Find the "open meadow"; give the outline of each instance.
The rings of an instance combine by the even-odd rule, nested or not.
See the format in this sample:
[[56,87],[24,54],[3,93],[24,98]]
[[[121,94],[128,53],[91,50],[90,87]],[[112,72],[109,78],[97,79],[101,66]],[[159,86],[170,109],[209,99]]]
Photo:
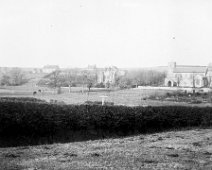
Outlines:
[[[140,89],[136,88],[128,89],[122,89],[124,90],[116,89],[110,90],[102,88],[91,88],[91,92],[90,90],[89,94],[87,88],[77,87],[72,87],[70,94],[68,88],[61,88],[61,93],[57,94],[55,89],[44,87],[35,86],[33,83],[29,83],[21,86],[6,86],[0,88],[0,97],[33,97],[44,100],[48,102],[51,100],[63,101],[67,104],[82,104],[88,101],[100,101],[102,100],[100,96],[107,96],[106,101],[112,102],[116,105],[135,106],[159,106],[170,105],[193,106],[212,106],[212,103],[189,104],[185,102],[165,101],[147,99],[151,96],[158,97],[166,95],[168,93],[172,93],[174,92],[169,90],[147,89]],[[34,91],[36,91],[36,95],[32,95]],[[37,91],[41,90],[41,93]]]

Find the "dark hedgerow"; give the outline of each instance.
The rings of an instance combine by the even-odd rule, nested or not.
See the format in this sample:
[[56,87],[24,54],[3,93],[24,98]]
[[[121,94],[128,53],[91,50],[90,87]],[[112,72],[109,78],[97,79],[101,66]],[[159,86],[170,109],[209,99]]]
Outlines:
[[21,102],[33,102],[44,103],[48,103],[44,100],[39,99],[32,97],[0,97],[0,101],[6,101]]
[[82,140],[101,138],[116,136],[123,136],[141,133],[154,132],[176,128],[191,127],[208,127],[212,125],[212,107],[207,107],[203,108],[199,107],[171,106],[147,107],[137,107],[115,106],[85,105],[60,105],[50,104],[43,102],[24,102],[16,99],[14,100],[0,100],[0,146],[13,146],[31,144],[36,144],[58,142],[64,142]]

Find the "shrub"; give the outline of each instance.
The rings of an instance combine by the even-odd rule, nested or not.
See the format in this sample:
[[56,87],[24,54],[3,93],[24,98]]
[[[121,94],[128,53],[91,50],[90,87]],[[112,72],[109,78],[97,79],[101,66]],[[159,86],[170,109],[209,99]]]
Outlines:
[[98,83],[94,86],[97,88],[105,88],[105,85],[101,82],[102,83]]
[[[102,102],[100,101],[87,101],[83,104],[88,105],[102,105]],[[113,106],[115,104],[113,102],[109,102],[105,101],[104,104],[105,105],[109,106]]]

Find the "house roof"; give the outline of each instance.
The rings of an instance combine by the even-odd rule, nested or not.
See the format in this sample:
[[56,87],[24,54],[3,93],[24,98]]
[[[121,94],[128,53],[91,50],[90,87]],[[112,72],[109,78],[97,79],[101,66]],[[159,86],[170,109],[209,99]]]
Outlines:
[[205,73],[207,68],[206,66],[189,66],[177,65],[173,70],[174,73]]

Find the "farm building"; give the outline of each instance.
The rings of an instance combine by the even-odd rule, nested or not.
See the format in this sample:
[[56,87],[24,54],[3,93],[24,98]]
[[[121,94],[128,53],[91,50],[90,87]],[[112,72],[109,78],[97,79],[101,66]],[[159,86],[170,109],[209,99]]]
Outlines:
[[212,81],[211,83],[212,77],[212,65],[210,64],[207,66],[196,66],[180,65],[176,65],[176,62],[170,62],[168,66],[168,71],[167,76],[165,80],[165,86],[169,86],[170,87],[174,86],[185,87],[212,87]]

